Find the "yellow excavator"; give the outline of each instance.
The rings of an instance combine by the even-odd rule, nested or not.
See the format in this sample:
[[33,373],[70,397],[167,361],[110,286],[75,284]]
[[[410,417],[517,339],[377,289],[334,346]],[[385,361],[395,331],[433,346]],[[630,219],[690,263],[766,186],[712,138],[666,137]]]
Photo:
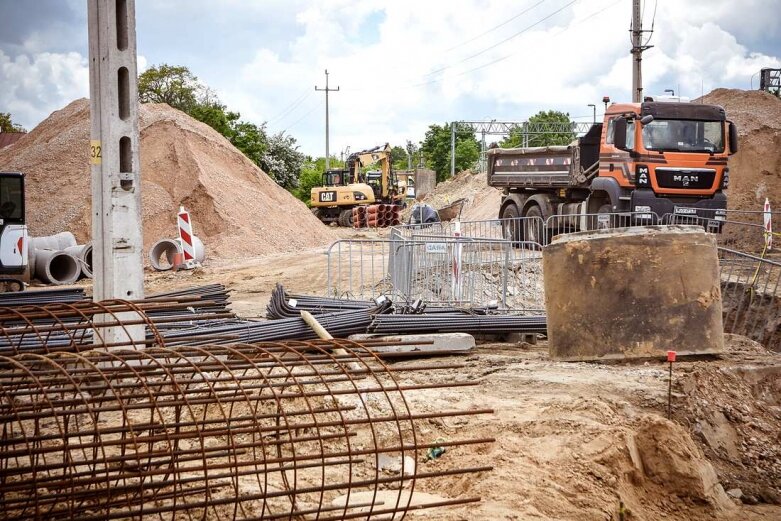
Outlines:
[[[376,203],[395,204],[401,201],[403,195],[399,195],[395,174],[392,169],[391,154],[391,147],[387,144],[351,154],[346,161],[346,169],[326,171],[323,175],[322,186],[312,188],[310,206],[314,215],[325,223],[336,222],[339,226],[348,227],[352,226],[352,209],[357,206],[367,205]],[[362,168],[379,162],[379,176],[372,172],[362,172]]]

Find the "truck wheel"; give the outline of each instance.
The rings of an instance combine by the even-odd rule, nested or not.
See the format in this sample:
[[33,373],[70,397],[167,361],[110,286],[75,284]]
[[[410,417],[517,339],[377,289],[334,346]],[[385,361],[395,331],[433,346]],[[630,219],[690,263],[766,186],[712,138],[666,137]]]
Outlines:
[[513,246],[517,248],[519,242],[523,240],[521,226],[519,218],[520,214],[517,204],[511,203],[504,208],[500,217],[502,220],[503,236],[506,240],[510,240],[514,243]]
[[540,207],[538,205],[530,206],[523,217],[529,218],[524,223],[524,241],[533,242],[541,245],[545,245],[544,221]]
[[352,209],[346,209],[341,211],[338,218],[338,224],[343,227],[352,227]]

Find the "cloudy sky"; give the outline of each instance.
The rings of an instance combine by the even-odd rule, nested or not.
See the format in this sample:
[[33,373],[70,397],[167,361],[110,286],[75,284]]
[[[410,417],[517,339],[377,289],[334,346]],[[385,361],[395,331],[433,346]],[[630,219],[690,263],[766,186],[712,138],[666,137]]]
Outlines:
[[[560,109],[583,121],[592,118],[589,103],[599,104],[604,94],[621,101],[630,98],[631,74],[629,31],[632,0],[136,0],[139,67],[163,63],[184,65],[218,93],[224,103],[255,123],[267,122],[270,131],[286,131],[297,138],[304,153],[324,155],[324,95],[313,87],[324,87],[324,69],[329,69],[331,86],[341,90],[331,95],[331,152],[336,155],[348,145],[355,151],[388,141],[403,145],[406,139],[421,140],[429,124],[457,120],[522,120],[540,110]],[[672,89],[693,98],[716,87],[749,88],[753,76],[763,67],[781,67],[781,0],[644,0],[644,29],[655,28],[643,62],[646,94]],[[28,129],[75,98],[88,96],[86,0],[0,0],[0,112],[9,112]]]

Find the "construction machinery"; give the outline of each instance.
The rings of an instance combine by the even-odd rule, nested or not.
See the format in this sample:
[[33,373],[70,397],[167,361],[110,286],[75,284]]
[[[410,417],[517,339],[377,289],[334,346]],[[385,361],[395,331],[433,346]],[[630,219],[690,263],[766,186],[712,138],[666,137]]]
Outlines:
[[23,279],[28,265],[27,228],[25,221],[25,209],[24,174],[17,172],[0,172],[0,291],[20,291],[24,288]]
[[[391,147],[387,144],[351,154],[347,160],[345,169],[327,170],[323,175],[322,186],[312,188],[310,206],[315,216],[325,223],[335,222],[344,227],[352,227],[352,208],[376,203],[395,204],[404,196],[399,194],[391,160]],[[362,172],[362,169],[379,162],[379,171]]]
[[[717,225],[725,219],[727,200],[724,192],[729,182],[728,156],[738,151],[737,128],[727,120],[724,109],[719,106],[681,102],[656,101],[647,97],[643,103],[614,103],[607,108],[603,122],[593,125],[587,133],[567,146],[555,146],[507,149],[494,148],[488,151],[488,184],[504,190],[498,216],[505,220],[505,235],[512,240],[542,242],[547,235],[543,227],[552,215],[558,216],[555,226],[573,231],[589,229],[598,221],[593,214],[623,213],[628,219],[648,222],[664,214],[682,215],[705,219]],[[537,219],[512,219],[531,216]]]

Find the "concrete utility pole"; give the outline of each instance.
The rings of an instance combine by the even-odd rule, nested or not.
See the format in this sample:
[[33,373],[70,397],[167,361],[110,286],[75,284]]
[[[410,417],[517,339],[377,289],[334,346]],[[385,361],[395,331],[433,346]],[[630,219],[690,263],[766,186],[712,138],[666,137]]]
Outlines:
[[328,80],[329,74],[326,68],[325,72],[326,80],[324,89],[321,89],[315,86],[315,91],[324,91],[325,93],[325,132],[326,153],[325,166],[327,171],[330,167],[329,134],[329,92],[334,91],[334,92],[339,91],[340,87],[338,85],[336,89],[330,89]]
[[639,103],[643,101],[642,68],[642,55],[643,51],[648,49],[652,46],[644,46],[642,43],[642,23],[641,4],[640,0],[633,0],[633,11],[631,33],[632,46],[631,53],[633,57],[632,94],[634,103]]
[[[135,0],[88,0],[88,24],[90,71],[92,212],[93,268],[93,297],[95,301],[111,299],[143,299],[142,226],[138,115],[137,70],[135,16]],[[128,337],[123,328],[114,327],[100,332],[104,342],[127,341]],[[143,340],[145,334],[143,325],[126,328],[133,340]]]

